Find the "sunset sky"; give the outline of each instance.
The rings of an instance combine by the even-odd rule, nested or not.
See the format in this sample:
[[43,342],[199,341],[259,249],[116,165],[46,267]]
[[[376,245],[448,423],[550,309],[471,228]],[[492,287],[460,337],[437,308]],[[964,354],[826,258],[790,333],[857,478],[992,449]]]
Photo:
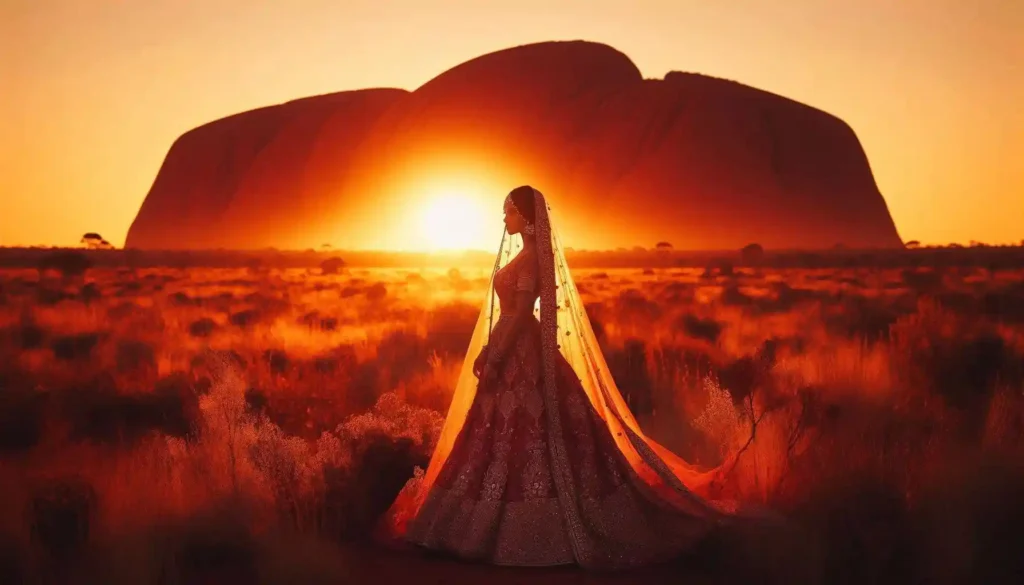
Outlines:
[[499,49],[537,41],[583,39],[606,43],[628,54],[646,77],[661,77],[670,70],[692,71],[735,80],[798,100],[839,116],[856,130],[903,239],[934,243],[978,241],[1004,243],[1024,241],[1024,3],[1019,0],[737,0],[729,2],[698,0],[513,0],[0,0],[0,245],[74,245],[83,232],[96,231],[120,246],[173,140],[188,129],[228,114],[304,96],[365,87],[414,88],[461,61]]

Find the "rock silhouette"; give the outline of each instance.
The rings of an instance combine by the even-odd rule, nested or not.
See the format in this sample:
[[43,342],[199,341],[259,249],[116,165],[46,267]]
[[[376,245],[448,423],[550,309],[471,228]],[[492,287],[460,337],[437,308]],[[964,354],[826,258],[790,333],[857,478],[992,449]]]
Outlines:
[[311,97],[230,116],[187,132],[173,144],[127,236],[127,248],[309,248],[329,240],[342,249],[385,241],[391,215],[418,189],[417,182],[447,174],[486,177],[494,183],[496,214],[506,190],[524,182],[537,186],[554,202],[564,236],[577,248],[613,248],[669,240],[677,249],[736,249],[755,241],[766,248],[899,247],[901,242],[855,132],[840,119],[806,105],[738,83],[697,74],[670,72],[662,79],[645,79],[626,55],[604,44],[575,41],[536,43],[495,52],[458,65],[411,92],[399,89],[369,89]]

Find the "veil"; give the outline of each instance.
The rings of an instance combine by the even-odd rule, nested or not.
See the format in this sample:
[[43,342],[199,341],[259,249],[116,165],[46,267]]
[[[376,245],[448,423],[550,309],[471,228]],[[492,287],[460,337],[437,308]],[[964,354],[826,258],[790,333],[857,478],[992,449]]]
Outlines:
[[[591,405],[606,425],[619,449],[649,492],[662,502],[687,515],[712,516],[721,513],[706,499],[722,466],[708,470],[698,469],[646,436],[625,402],[609,370],[568,267],[559,235],[555,228],[549,204],[539,191],[534,190],[535,223],[537,242],[540,296],[534,311],[540,319],[546,420],[552,438],[550,455],[553,469],[567,471],[553,473],[553,479],[571,530],[581,530],[580,513],[564,443],[572,437],[563,437],[558,409],[559,394],[556,385],[556,371],[559,354],[569,363],[581,382]],[[473,372],[473,361],[489,340],[501,312],[494,288],[494,277],[522,248],[521,238],[504,232],[489,283],[488,294],[474,330],[448,412],[432,457],[425,472],[419,469],[399,495],[384,519],[384,529],[389,536],[398,537],[405,533],[407,522],[415,516],[445,464],[473,403],[477,388],[477,378]],[[574,542],[586,536],[573,534]]]

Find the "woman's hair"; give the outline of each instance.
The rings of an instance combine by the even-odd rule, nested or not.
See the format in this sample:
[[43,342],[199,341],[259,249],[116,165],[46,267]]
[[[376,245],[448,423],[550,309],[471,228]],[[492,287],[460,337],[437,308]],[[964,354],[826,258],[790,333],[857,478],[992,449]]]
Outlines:
[[517,211],[531,224],[535,222],[536,215],[534,205],[534,190],[531,186],[524,185],[514,189],[509,193],[509,197],[512,201]]

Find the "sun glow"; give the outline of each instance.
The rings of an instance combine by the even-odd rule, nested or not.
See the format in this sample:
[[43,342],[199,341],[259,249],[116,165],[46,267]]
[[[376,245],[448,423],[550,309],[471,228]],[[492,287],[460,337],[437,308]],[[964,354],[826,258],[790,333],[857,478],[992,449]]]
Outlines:
[[486,240],[487,217],[480,201],[476,198],[454,193],[444,193],[430,198],[423,207],[420,225],[420,236],[430,250],[462,250],[481,247]]

